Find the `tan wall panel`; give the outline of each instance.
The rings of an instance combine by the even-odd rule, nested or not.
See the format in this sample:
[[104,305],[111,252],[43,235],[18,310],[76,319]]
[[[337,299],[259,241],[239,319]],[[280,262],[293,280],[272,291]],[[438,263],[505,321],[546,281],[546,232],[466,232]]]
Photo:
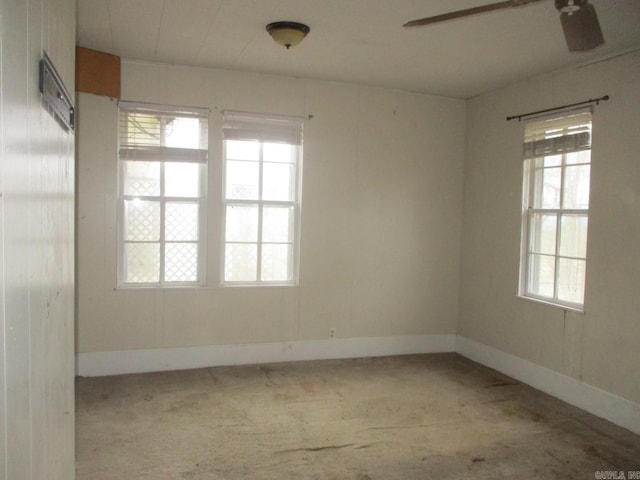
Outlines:
[[121,93],[120,66],[120,57],[102,52],[81,47],[76,47],[76,87],[78,92],[89,93],[116,98],[120,98]]

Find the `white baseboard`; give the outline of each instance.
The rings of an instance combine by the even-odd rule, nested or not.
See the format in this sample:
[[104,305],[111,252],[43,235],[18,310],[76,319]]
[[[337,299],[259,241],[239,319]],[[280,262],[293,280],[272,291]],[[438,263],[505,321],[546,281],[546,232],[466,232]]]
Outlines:
[[220,366],[255,364],[309,360],[336,359],[426,353],[455,352],[456,336],[452,334],[404,336],[338,339],[231,345],[221,345],[139,350],[81,353],[77,354],[77,374],[81,376],[99,376]]
[[638,434],[640,434],[640,405],[571,377],[541,366],[531,362],[458,335],[456,343],[456,352],[470,359],[514,378],[535,388]]

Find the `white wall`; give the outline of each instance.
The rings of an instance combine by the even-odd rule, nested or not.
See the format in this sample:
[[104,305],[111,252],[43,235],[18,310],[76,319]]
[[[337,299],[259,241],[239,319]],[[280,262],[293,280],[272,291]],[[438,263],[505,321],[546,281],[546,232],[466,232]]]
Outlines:
[[[640,143],[640,53],[636,53],[534,79],[468,101],[462,249],[462,264],[459,333],[462,337],[512,355],[640,404],[640,165],[639,159]],[[612,99],[596,107],[593,119],[593,145],[585,313],[578,314],[516,298],[519,261],[522,170],[521,152],[523,125],[517,121],[505,122],[506,116],[594,98],[608,93]],[[636,422],[640,416],[638,406]]]
[[64,131],[42,107],[38,87],[38,64],[44,48],[52,59],[72,95],[74,87],[75,51],[75,0],[34,0],[21,2],[1,0],[0,9],[0,360],[0,478],[11,480],[74,479],[73,323],[74,307],[74,135]]
[[[465,118],[465,101],[345,84],[245,73],[124,61],[122,67],[122,99],[167,104],[210,107],[213,133],[210,159],[207,288],[116,289],[116,148],[117,104],[109,98],[79,94],[79,299],[78,352],[82,353],[197,346],[328,340],[329,328],[334,327],[338,338],[397,337],[455,333],[457,317]],[[300,284],[294,287],[220,288],[220,170],[221,166],[220,111],[226,109],[305,116]]]

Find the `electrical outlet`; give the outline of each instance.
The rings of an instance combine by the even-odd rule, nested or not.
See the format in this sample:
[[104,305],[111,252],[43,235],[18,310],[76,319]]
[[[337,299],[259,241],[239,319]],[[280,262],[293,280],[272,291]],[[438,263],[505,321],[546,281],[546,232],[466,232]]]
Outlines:
[[331,338],[335,338],[336,334],[336,329],[333,327],[329,329],[329,337]]

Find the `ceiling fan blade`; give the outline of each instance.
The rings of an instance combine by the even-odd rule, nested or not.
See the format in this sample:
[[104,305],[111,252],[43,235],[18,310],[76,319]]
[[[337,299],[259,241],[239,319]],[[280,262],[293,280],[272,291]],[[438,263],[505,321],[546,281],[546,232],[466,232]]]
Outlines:
[[594,7],[590,4],[584,4],[576,11],[571,13],[561,12],[561,21],[566,41],[569,51],[574,52],[581,52],[591,50],[604,43],[604,39]]
[[541,0],[508,0],[499,2],[461,10],[415,20],[408,22],[403,25],[405,27],[420,26],[427,25],[439,22],[451,20],[459,18],[506,8],[523,6],[524,5],[540,1]]

